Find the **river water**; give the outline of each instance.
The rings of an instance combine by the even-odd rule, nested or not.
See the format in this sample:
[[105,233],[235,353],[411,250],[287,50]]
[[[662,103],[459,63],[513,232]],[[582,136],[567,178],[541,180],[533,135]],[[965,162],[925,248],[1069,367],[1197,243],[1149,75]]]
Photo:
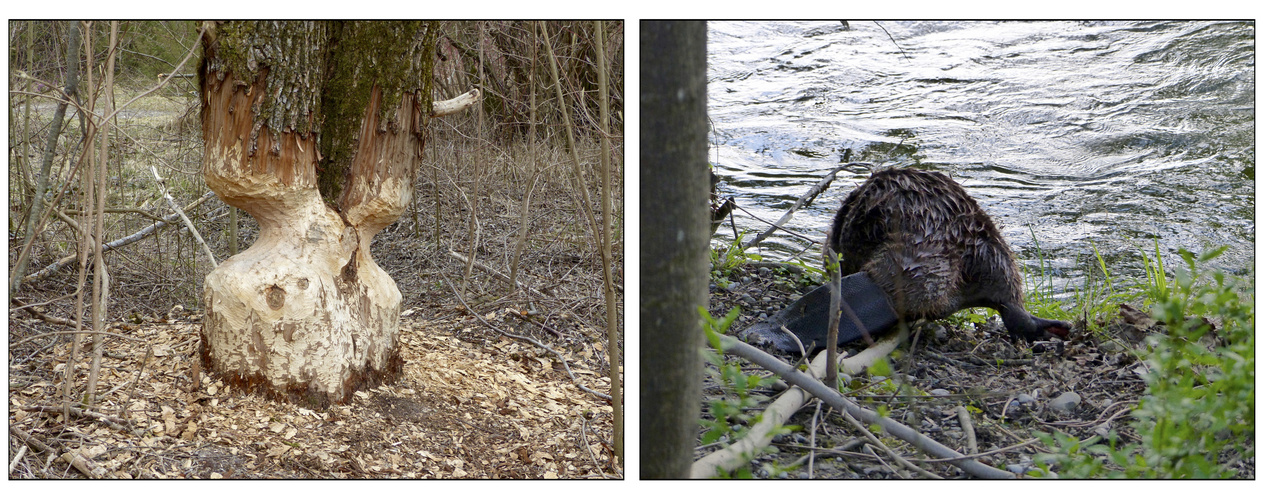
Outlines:
[[[1212,264],[1226,272],[1253,280],[1255,219],[1254,24],[1224,22],[850,22],[850,30],[835,22],[708,22],[709,112],[712,126],[710,158],[720,179],[719,191],[755,216],[774,222],[822,176],[845,161],[917,167],[951,174],[992,216],[1021,261],[1032,271],[1042,251],[1059,296],[1082,286],[1096,246],[1114,275],[1144,280],[1140,251],[1153,255],[1156,239],[1169,270],[1179,261],[1178,247],[1198,252],[1227,244],[1231,248]],[[778,232],[757,250],[773,260],[799,255],[809,262],[819,263],[820,243],[842,198],[870,174],[862,168],[849,168],[807,209],[798,211],[788,227],[816,243]],[[753,235],[769,226],[737,210],[736,224]],[[717,237],[731,241],[734,232],[725,224]]]

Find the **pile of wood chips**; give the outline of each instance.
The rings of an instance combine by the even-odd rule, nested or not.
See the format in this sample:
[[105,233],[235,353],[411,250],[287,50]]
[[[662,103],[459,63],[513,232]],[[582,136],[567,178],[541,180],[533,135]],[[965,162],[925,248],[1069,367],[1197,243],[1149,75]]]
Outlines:
[[[608,401],[578,389],[552,355],[529,344],[506,337],[464,334],[483,327],[467,316],[434,321],[403,318],[400,338],[405,367],[398,382],[356,393],[351,403],[318,411],[227,388],[223,382],[193,369],[198,350],[198,316],[138,325],[116,324],[112,330],[141,341],[108,337],[98,384],[98,404],[89,411],[74,410],[69,422],[63,420],[60,388],[70,344],[63,342],[33,357],[10,360],[10,478],[591,478],[616,477],[611,462],[612,408]],[[609,394],[609,377],[576,366],[599,366],[602,353],[589,350],[565,353],[578,382],[595,391]],[[78,390],[84,388],[89,370],[87,356],[81,356],[75,371]]]

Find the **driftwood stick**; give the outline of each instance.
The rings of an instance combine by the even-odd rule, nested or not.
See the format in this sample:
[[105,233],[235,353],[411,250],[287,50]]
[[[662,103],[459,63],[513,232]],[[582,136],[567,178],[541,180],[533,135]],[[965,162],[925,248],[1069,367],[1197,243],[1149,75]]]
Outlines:
[[[698,460],[691,467],[691,478],[710,478],[715,476],[718,470],[731,471],[750,462],[753,454],[767,446],[771,441],[773,428],[784,423],[800,408],[807,402],[811,395],[800,387],[792,387],[772,402],[764,412],[759,422],[751,427],[745,438]],[[876,360],[892,352],[902,339],[903,335],[891,337],[843,361],[841,370],[850,374],[858,373],[868,367]],[[810,373],[803,375],[812,380],[818,380],[824,376],[825,368],[826,352],[821,352],[808,367]],[[740,353],[731,351],[730,344],[723,345],[726,353],[735,354],[750,359]],[[721,336],[722,343],[731,339],[735,342],[741,342],[731,337]]]
[[722,335],[721,340],[725,352],[743,357],[775,373],[788,383],[796,385],[841,411],[845,411],[866,424],[877,424],[887,433],[911,444],[927,453],[937,457],[950,459],[949,463],[978,478],[993,479],[1012,479],[1017,477],[1015,474],[989,466],[968,458],[896,421],[860,407],[810,375],[800,372],[771,355],[732,337]]
[[744,248],[754,247],[791,219],[795,211],[809,204],[835,180],[836,174],[840,171],[853,166],[865,166],[871,169],[873,168],[872,164],[866,163],[848,163],[833,169],[826,175],[811,189],[797,200],[795,204],[775,223],[768,229],[758,235],[745,245]]
[[967,450],[969,454],[978,454],[979,452],[977,444],[977,440],[971,418],[967,409],[963,406],[958,405],[955,409],[962,429],[967,439]]

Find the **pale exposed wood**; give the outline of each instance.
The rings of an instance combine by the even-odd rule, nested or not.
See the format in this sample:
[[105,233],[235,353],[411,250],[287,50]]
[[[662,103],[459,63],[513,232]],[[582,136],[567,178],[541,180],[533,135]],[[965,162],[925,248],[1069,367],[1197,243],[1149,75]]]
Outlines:
[[[362,373],[388,373],[398,333],[400,294],[393,280],[373,262],[367,248],[372,235],[400,215],[412,193],[402,182],[410,178],[401,171],[418,149],[414,135],[375,132],[376,109],[367,110],[359,159],[350,169],[359,177],[343,192],[346,220],[324,202],[316,188],[317,147],[314,136],[289,133],[274,134],[265,127],[257,130],[257,154],[249,155],[241,138],[255,125],[246,110],[263,93],[227,81],[206,91],[209,103],[204,114],[206,141],[203,170],[208,184],[224,201],[253,215],[260,225],[260,236],[253,246],[226,260],[205,278],[204,369],[254,382],[277,394],[305,393],[334,402],[349,398],[347,382]],[[393,163],[375,171],[367,164],[379,158]],[[399,111],[406,114],[414,108],[408,101]]]
[[[802,373],[771,355],[729,336],[721,336],[721,342],[726,352],[743,357],[772,371],[788,383],[796,385],[841,411],[845,411],[866,424],[877,424],[888,434],[905,441],[933,456],[948,459],[950,464],[978,478],[991,479],[1016,479],[1015,474],[983,464],[937,442],[900,423],[870,410],[859,407],[833,389],[827,387],[812,375]],[[699,468],[696,463],[693,472],[697,477],[708,477],[715,472],[714,466]],[[905,337],[908,333],[902,330],[898,337]],[[872,351],[884,341],[864,351]],[[753,427],[750,434],[756,434]]]
[[481,95],[480,89],[475,88],[466,93],[451,99],[443,101],[437,101],[433,103],[433,110],[431,116],[436,117],[448,115],[461,111],[473,105],[478,100]]
[[[715,476],[717,469],[729,472],[750,462],[754,454],[771,443],[773,429],[783,424],[811,398],[811,394],[800,387],[792,387],[772,402],[764,412],[758,423],[752,426],[744,439],[738,441],[727,447],[712,453],[694,462],[691,471],[692,478],[710,478]],[[840,369],[845,373],[854,374],[863,371],[875,361],[892,352],[901,340],[903,336],[893,336],[852,357],[842,360]],[[826,375],[827,351],[821,351],[809,366],[809,375],[819,381]]]

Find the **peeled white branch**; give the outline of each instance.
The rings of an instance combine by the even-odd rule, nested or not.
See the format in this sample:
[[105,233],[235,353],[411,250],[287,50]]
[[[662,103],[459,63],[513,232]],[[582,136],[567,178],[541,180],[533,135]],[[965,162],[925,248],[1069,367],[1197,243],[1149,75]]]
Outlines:
[[[693,464],[691,471],[691,478],[708,478],[715,477],[717,470],[731,471],[750,462],[755,452],[765,447],[771,442],[773,428],[783,424],[810,398],[810,394],[799,387],[791,387],[775,400],[764,412],[759,422],[751,427],[745,438],[700,459]],[[840,368],[844,373],[853,374],[861,372],[877,360],[891,353],[904,337],[904,335],[890,337],[849,358],[840,361]],[[808,367],[813,380],[824,378],[827,352],[822,350]],[[740,355],[739,353],[729,351],[729,344],[724,344],[725,352]],[[720,337],[725,340],[732,337]]]
[[[1016,479],[1015,474],[988,466],[975,460],[966,458],[961,454],[927,437],[896,421],[882,416],[875,412],[860,407],[810,375],[800,372],[771,355],[732,337],[721,336],[721,343],[726,353],[740,356],[770,370],[787,382],[802,388],[840,411],[844,411],[866,424],[877,424],[888,434],[905,441],[934,457],[950,459],[949,463],[978,478],[993,479]],[[699,464],[695,463],[693,470],[694,477],[700,477]],[[713,467],[702,477],[709,477],[715,471]],[[752,427],[751,435],[756,433]]]
[[466,93],[451,99],[443,101],[437,101],[433,102],[432,118],[452,114],[463,110],[473,105],[478,100],[481,95],[480,91],[476,88]]

